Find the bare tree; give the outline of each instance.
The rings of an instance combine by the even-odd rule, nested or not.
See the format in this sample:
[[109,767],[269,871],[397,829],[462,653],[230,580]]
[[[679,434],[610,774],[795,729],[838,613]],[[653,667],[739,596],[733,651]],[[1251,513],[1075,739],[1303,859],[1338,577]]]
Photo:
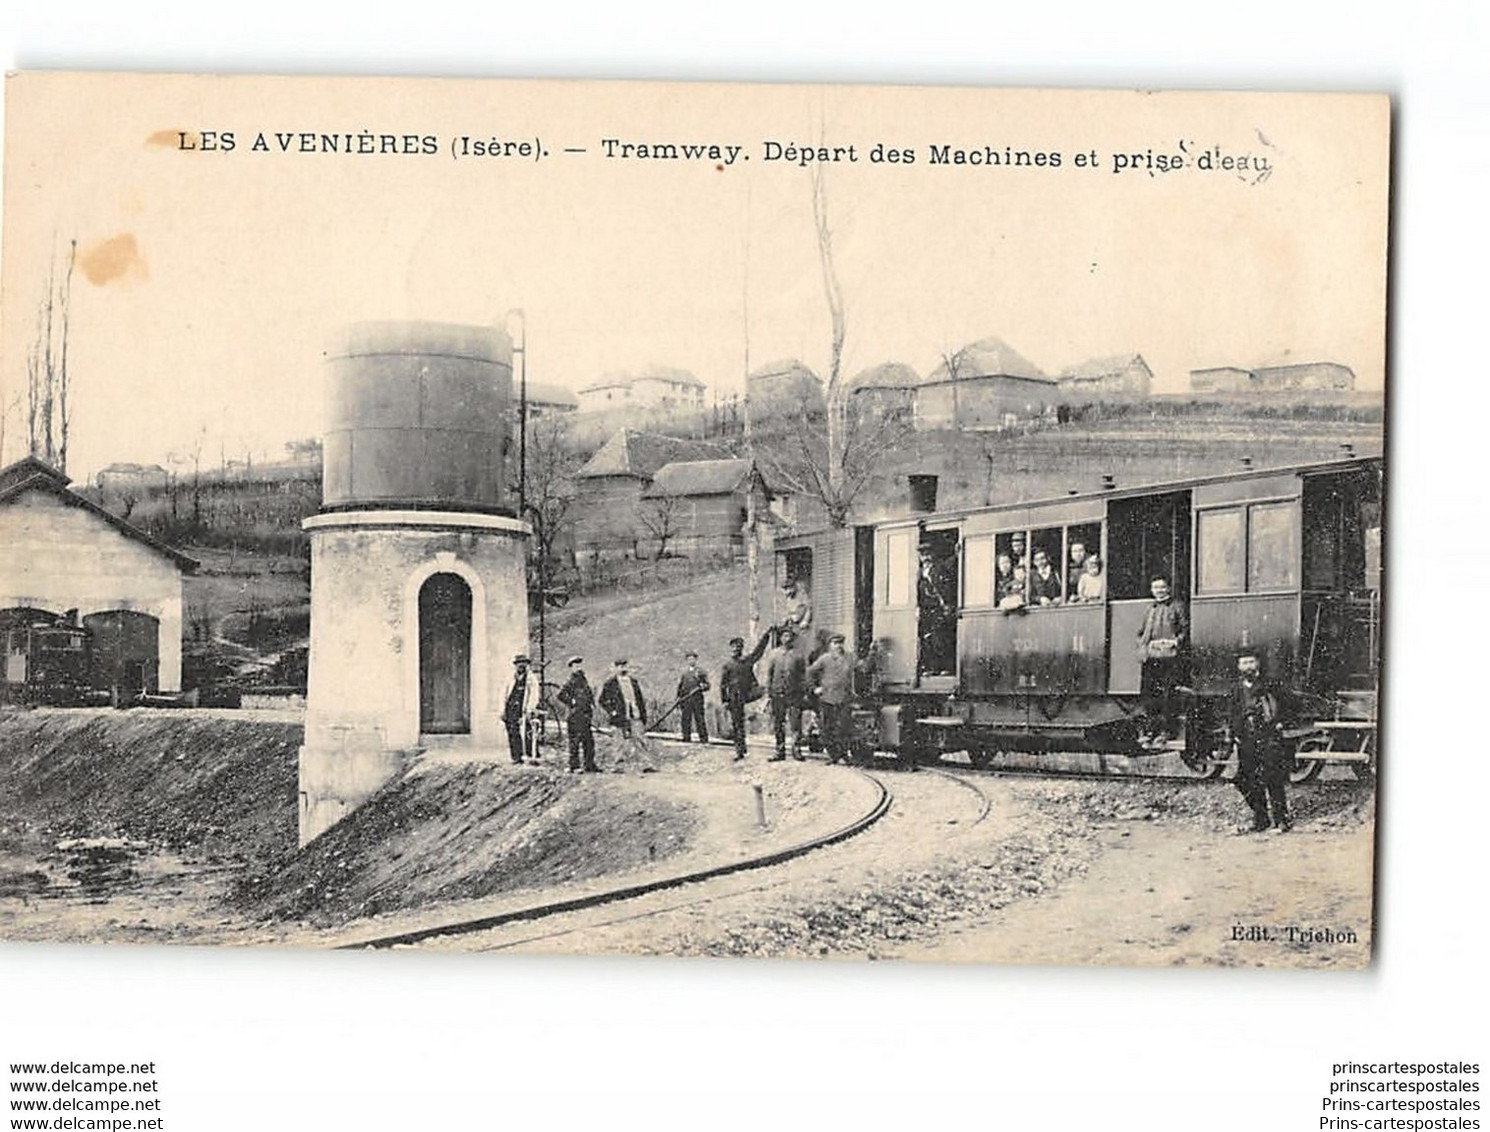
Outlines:
[[22,404],[23,392],[17,392],[8,399],[0,402],[0,465],[4,465],[5,444],[8,420],[12,412],[18,412]]
[[797,410],[786,414],[787,434],[774,452],[763,452],[761,461],[772,480],[790,491],[820,501],[830,526],[843,528],[856,500],[872,479],[884,452],[909,432],[910,426],[903,414],[885,412],[871,401],[856,405],[841,370],[846,332],[845,305],[835,266],[827,196],[821,164],[813,164],[811,171],[814,228],[830,322],[829,366],[821,388],[823,404],[820,410],[804,392]]
[[667,556],[668,543],[680,533],[682,517],[682,498],[670,493],[660,493],[642,500],[638,509],[638,520],[655,541],[654,559],[659,561]]
[[70,331],[70,292],[76,257],[76,239],[69,243],[68,260],[60,288],[57,282],[55,254],[48,278],[46,296],[38,308],[35,334],[27,355],[27,415],[29,454],[66,472],[71,420],[71,386],[68,359]]
[[526,499],[530,517],[537,517],[534,526],[534,553],[544,565],[545,577],[555,564],[557,549],[571,531],[575,498],[574,475],[585,462],[572,444],[563,417],[552,415],[531,419],[528,433]]

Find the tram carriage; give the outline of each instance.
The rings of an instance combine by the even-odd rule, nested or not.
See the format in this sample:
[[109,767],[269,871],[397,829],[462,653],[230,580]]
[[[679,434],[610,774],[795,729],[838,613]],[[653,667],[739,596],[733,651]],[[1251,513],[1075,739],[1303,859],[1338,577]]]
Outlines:
[[92,651],[90,630],[78,624],[75,617],[27,607],[0,609],[0,643],[3,647],[3,670],[0,674],[0,703],[13,702],[67,704],[79,702],[88,688]]
[[[1326,761],[1352,762],[1366,775],[1374,769],[1381,574],[1382,459],[1353,457],[1329,462],[1211,476],[1027,503],[938,512],[782,540],[776,547],[777,582],[791,579],[811,591],[814,632],[805,648],[839,630],[874,671],[873,713],[863,741],[911,760],[964,749],[978,764],[997,751],[1092,752],[1140,756],[1175,750],[1197,773],[1219,774],[1231,752],[1225,712],[1239,652],[1256,651],[1270,678],[1292,691],[1289,737],[1296,745],[1296,779],[1312,777]],[[1166,744],[1149,739],[1137,642],[1156,577],[1164,577],[1189,612],[1190,632],[1178,689],[1182,737]],[[1042,551],[1060,575],[1059,596],[1046,605],[1034,601],[1028,578],[1017,600],[1000,581],[1001,555],[1030,561]],[[1101,597],[1079,600],[1068,571],[1074,542],[1101,557]]]

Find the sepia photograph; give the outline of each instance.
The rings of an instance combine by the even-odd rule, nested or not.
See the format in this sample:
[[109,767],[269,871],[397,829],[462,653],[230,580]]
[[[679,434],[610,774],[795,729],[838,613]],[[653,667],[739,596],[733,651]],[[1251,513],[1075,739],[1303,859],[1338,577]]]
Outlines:
[[0,938],[13,942],[378,950],[543,955],[1359,971],[1374,961],[1377,788],[1383,660],[1390,99],[1365,94],[23,73],[7,78],[0,370]]

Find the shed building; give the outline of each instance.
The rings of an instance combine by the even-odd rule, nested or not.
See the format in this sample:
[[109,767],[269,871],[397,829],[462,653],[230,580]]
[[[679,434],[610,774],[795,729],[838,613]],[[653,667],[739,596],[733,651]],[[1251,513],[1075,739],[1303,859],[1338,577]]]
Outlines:
[[652,536],[651,545],[642,548],[643,553],[656,553],[660,541],[665,537],[667,550],[689,557],[732,557],[743,549],[749,496],[753,490],[756,494],[759,514],[767,514],[772,494],[752,462],[744,459],[716,459],[672,462],[659,469],[648,487],[641,492],[640,512],[644,531]]
[[[198,563],[71,490],[67,475],[30,456],[0,471],[0,611],[30,610],[60,615],[73,610],[93,639],[90,681],[95,688],[125,692],[175,692],[181,690],[181,667],[184,575],[196,569]],[[6,679],[25,680],[24,666],[6,657]]]
[[576,494],[574,507],[575,555],[580,566],[604,559],[635,557],[643,553],[648,532],[640,519],[642,496],[660,469],[669,464],[684,461],[725,460],[731,455],[723,445],[621,428],[576,474]]

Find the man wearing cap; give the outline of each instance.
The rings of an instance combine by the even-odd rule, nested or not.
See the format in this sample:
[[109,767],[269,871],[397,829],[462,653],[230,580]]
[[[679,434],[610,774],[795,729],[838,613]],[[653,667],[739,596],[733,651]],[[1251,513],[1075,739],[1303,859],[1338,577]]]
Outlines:
[[677,686],[676,696],[681,716],[681,737],[683,742],[690,742],[696,725],[700,744],[709,742],[704,712],[705,693],[711,688],[708,676],[698,665],[698,653],[690,650],[685,654],[686,666]]
[[1292,759],[1282,735],[1283,700],[1281,694],[1263,675],[1258,655],[1245,652],[1237,658],[1238,682],[1231,699],[1230,723],[1238,754],[1237,786],[1253,815],[1250,827],[1244,827],[1242,832],[1264,832],[1271,826],[1278,834],[1293,828],[1286,801],[1286,786]]
[[736,761],[742,761],[746,756],[745,729],[745,706],[759,697],[760,691],[754,672],[754,665],[761,657],[769,640],[769,631],[761,636],[752,652],[747,657],[744,652],[744,638],[734,637],[729,641],[730,657],[722,668],[719,686],[720,698],[730,718]]
[[836,631],[830,637],[829,649],[815,660],[807,669],[807,687],[815,689],[819,704],[824,742],[830,763],[848,758],[847,739],[855,670],[855,659],[845,651],[845,635]]
[[570,773],[597,772],[593,731],[594,694],[583,671],[583,658],[573,655],[567,662],[569,675],[566,683],[557,695],[558,700],[568,708],[566,723]]
[[766,682],[772,716],[776,751],[769,761],[783,761],[788,753],[787,735],[790,735],[790,755],[800,762],[804,757],[801,753],[801,720],[807,684],[805,658],[796,648],[796,632],[789,624],[780,629],[778,646],[767,656]]
[[1167,577],[1157,576],[1151,580],[1152,602],[1138,631],[1137,648],[1141,666],[1140,686],[1146,724],[1151,742],[1162,742],[1173,738],[1178,734],[1179,720],[1177,688],[1184,679],[1189,637],[1188,618],[1184,604],[1174,597]]
[[521,764],[530,752],[532,717],[537,710],[540,698],[540,681],[530,670],[530,658],[521,652],[513,658],[514,672],[504,694],[503,720],[508,736],[510,754],[513,762]]
[[[599,698],[599,706],[608,714],[610,722],[633,752],[638,756],[643,773],[655,771],[656,767],[652,765],[651,752],[645,740],[647,717],[645,701],[638,681],[628,673],[628,658],[618,658],[614,663],[612,674],[603,686]],[[624,769],[624,753],[613,769],[619,773]]]

